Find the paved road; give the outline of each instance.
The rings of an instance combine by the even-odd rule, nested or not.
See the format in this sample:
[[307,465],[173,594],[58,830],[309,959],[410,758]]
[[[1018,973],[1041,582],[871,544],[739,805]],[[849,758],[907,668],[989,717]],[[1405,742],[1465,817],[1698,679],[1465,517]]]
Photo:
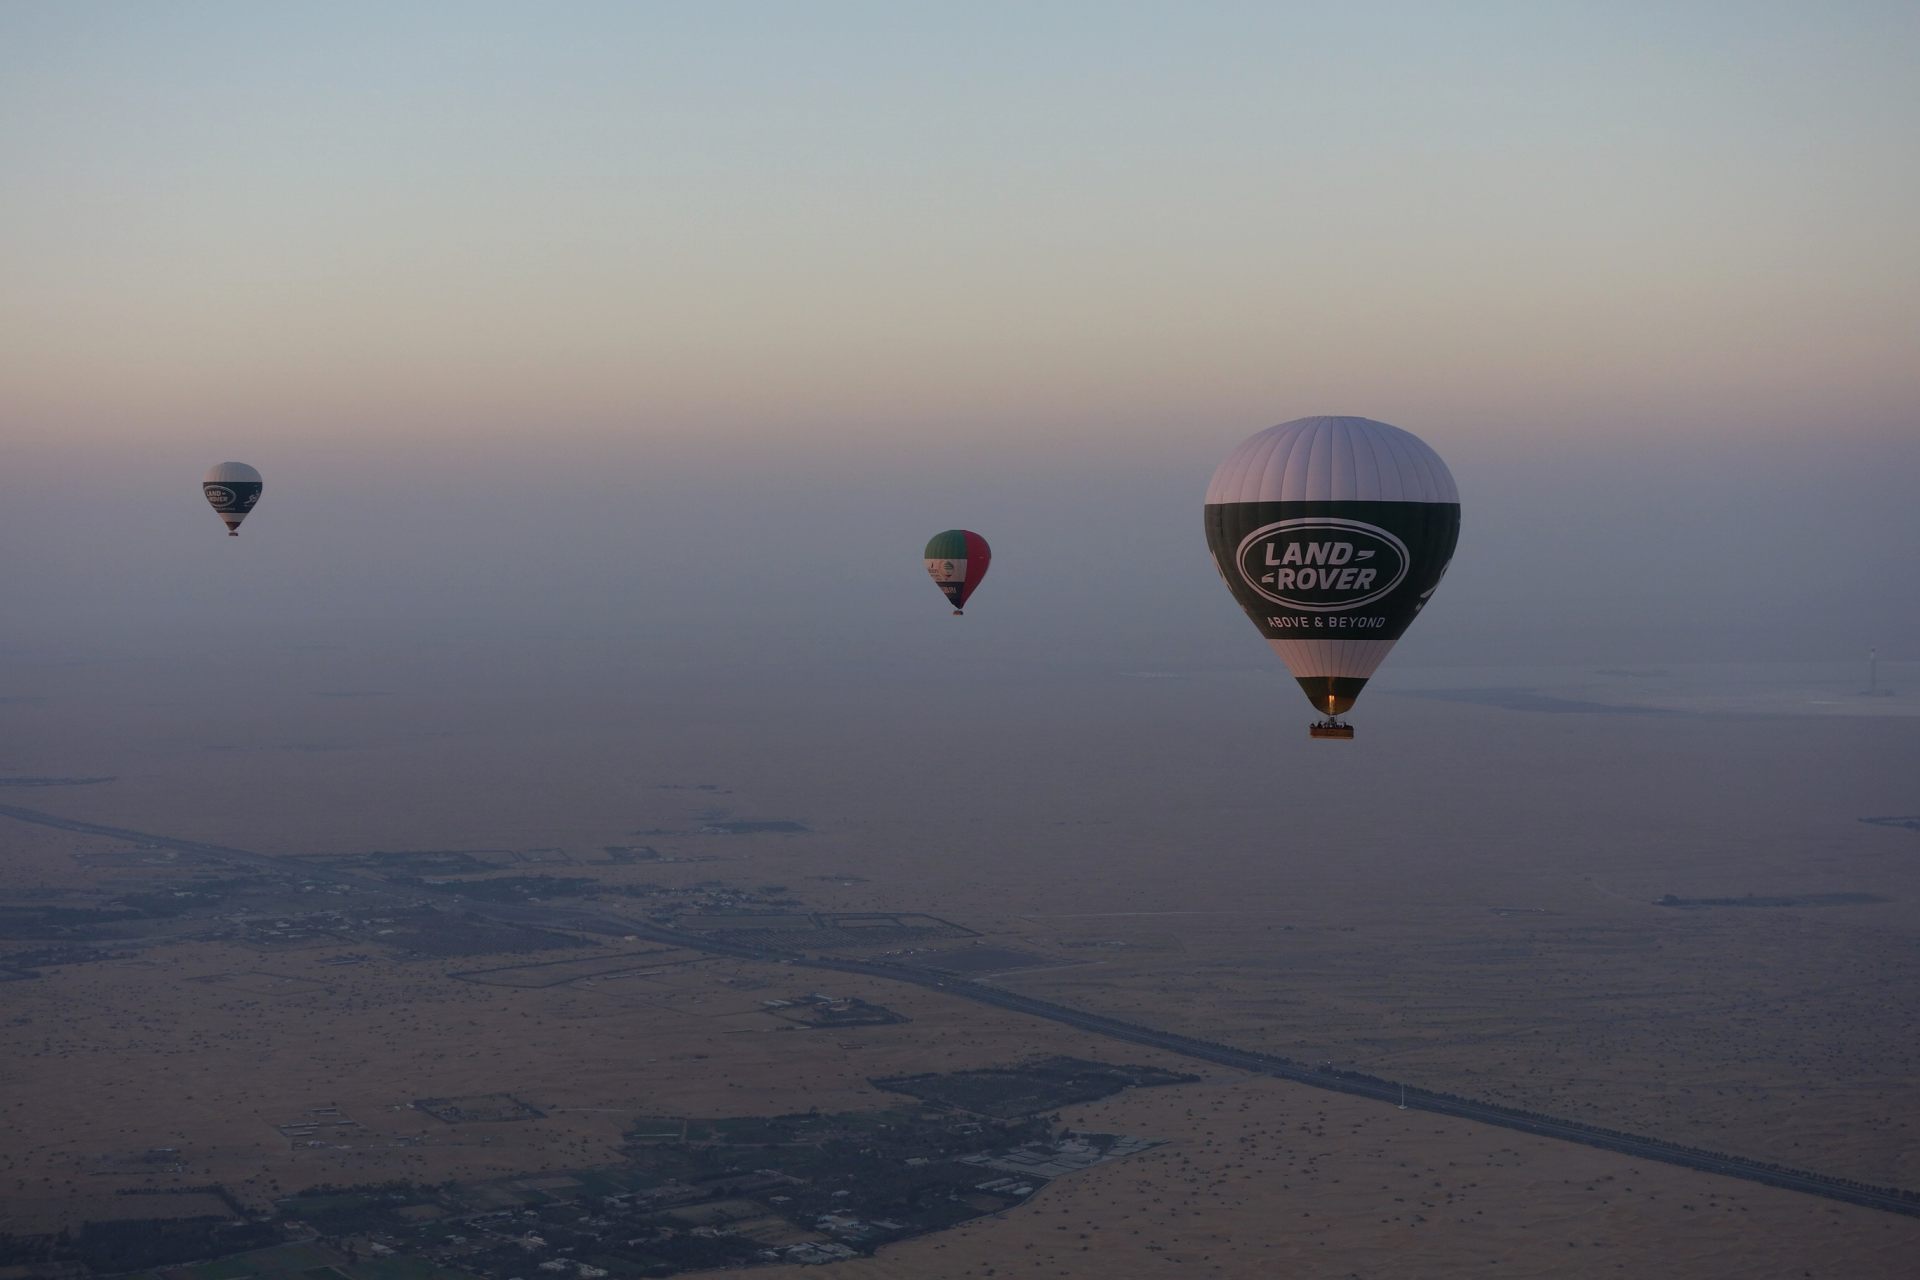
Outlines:
[[1283,1057],[1202,1040],[1031,997],[1007,989],[917,966],[806,955],[744,944],[707,934],[664,927],[601,910],[550,903],[500,903],[467,899],[453,886],[398,887],[372,874],[75,820],[15,806],[0,805],[0,818],[179,851],[371,894],[383,902],[433,903],[495,920],[611,936],[635,936],[705,953],[907,983],[1014,1012],[1053,1021],[1095,1035],[1150,1047],[1222,1066],[1405,1107],[1620,1152],[1637,1157],[1756,1182],[1910,1216],[1920,1216],[1920,1194],[1785,1167],[1426,1090],[1357,1073],[1317,1067]]

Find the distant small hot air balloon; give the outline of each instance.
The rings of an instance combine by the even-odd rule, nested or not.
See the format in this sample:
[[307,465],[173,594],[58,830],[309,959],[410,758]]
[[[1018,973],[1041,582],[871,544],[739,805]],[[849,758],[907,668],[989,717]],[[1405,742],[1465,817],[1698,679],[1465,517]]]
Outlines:
[[986,574],[991,558],[990,549],[985,539],[976,533],[961,528],[938,533],[928,542],[924,553],[927,572],[952,605],[954,616],[961,616],[965,604]]
[[1311,727],[1314,737],[1351,738],[1353,729],[1334,718],[1347,710],[1444,576],[1458,539],[1460,511],[1455,481],[1439,456],[1419,438],[1397,427],[1359,417],[1308,417],[1273,427],[1243,441],[1216,470],[1206,494],[1205,524],[1208,543],[1226,585],[1326,719]]
[[217,464],[209,469],[203,480],[203,491],[207,500],[226,526],[229,536],[237,536],[239,526],[258,501],[263,489],[261,473],[248,464],[230,461]]

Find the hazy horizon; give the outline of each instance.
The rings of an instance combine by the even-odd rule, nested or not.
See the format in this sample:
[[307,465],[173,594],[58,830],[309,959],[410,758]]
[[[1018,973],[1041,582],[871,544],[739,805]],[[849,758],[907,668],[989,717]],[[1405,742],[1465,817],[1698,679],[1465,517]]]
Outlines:
[[[1257,663],[1265,653],[1207,567],[1197,507],[1210,470],[1243,436],[1317,412],[1370,415],[1419,433],[1449,461],[1463,493],[1464,532],[1451,576],[1392,663],[1817,660],[1920,655],[1920,598],[1903,589],[1920,532],[1910,477],[1920,473],[1920,153],[1906,145],[1920,90],[1898,53],[1920,30],[1910,6],[1861,4],[1818,14],[1740,6],[1306,10],[1062,4],[1031,11],[574,5],[539,15],[508,6],[13,6],[0,16],[0,153],[8,196],[0,246],[0,431],[10,443],[0,512],[7,637],[132,638],[215,619],[232,636],[266,625],[713,633],[759,631],[908,648],[937,601],[915,574],[924,537],[956,524],[986,533],[999,557],[973,629],[1119,664]],[[236,546],[197,504],[201,470],[228,457],[261,467],[266,497]]]

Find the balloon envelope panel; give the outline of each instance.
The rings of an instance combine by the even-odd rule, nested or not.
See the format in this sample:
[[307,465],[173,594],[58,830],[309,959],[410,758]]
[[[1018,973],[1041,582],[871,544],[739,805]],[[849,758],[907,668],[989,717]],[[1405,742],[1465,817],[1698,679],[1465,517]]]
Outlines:
[[209,469],[203,480],[203,494],[226,526],[230,536],[237,536],[238,527],[257,502],[263,490],[263,482],[259,472],[248,464],[230,461],[217,464]]
[[957,612],[961,610],[987,572],[991,559],[991,552],[985,539],[972,531],[956,529],[936,534],[927,544],[924,552],[925,564],[929,576]]
[[1402,429],[1363,418],[1331,417],[1298,419],[1256,434],[1233,451],[1211,479],[1205,509],[1205,529],[1217,568],[1235,598],[1276,651],[1316,708],[1331,716],[1345,712],[1436,588],[1453,554],[1459,531],[1459,498],[1451,474],[1426,443]]

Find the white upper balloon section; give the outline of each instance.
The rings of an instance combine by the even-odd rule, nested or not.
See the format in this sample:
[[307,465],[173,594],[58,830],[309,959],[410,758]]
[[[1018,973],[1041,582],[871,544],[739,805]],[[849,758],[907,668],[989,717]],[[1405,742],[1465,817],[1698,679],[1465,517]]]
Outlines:
[[1362,417],[1322,416],[1297,419],[1259,432],[1240,444],[1216,469],[1207,492],[1205,503],[1382,501],[1391,502],[1458,503],[1458,490],[1446,465],[1428,444],[1403,429]]
[[262,477],[254,467],[241,462],[227,461],[215,465],[208,470],[202,483],[222,484],[233,483],[262,483]]

